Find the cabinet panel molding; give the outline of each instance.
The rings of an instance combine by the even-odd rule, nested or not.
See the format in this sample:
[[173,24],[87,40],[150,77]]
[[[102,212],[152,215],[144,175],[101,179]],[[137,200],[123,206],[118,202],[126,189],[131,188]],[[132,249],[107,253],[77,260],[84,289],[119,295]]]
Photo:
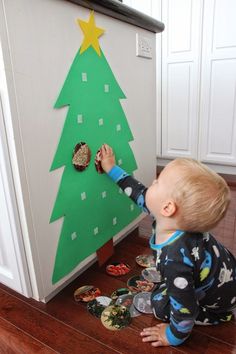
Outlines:
[[193,86],[192,77],[193,66],[191,62],[187,63],[171,63],[168,65],[167,84],[168,87],[166,89],[167,95],[163,100],[163,121],[162,125],[163,145],[163,152],[168,156],[172,154],[185,155],[191,155],[191,141],[193,137],[191,133],[192,129],[191,114],[192,113],[191,98]]
[[236,80],[236,28],[233,14],[236,10],[236,2],[232,0],[228,0],[224,2],[216,0],[210,0],[205,3],[204,13],[202,54],[201,89],[200,112],[200,133],[199,156],[202,161],[227,165],[236,166]]
[[166,158],[174,158],[180,156],[191,157],[195,157],[197,153],[198,137],[198,113],[200,62],[199,52],[200,50],[202,1],[182,0],[170,0],[168,1],[162,1],[162,21],[166,24],[166,29],[162,35],[162,132],[161,157]]

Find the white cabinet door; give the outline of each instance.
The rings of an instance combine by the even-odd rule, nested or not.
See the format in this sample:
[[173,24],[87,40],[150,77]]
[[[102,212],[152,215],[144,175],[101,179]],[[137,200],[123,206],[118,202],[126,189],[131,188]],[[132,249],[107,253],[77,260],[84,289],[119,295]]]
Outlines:
[[196,157],[197,153],[198,131],[198,118],[200,59],[202,6],[202,0],[167,0],[162,2],[162,20],[165,24],[165,30],[162,35],[162,135],[162,148],[161,157],[165,158],[182,156],[191,157]]
[[200,149],[199,153],[201,161],[233,165],[236,166],[236,67],[236,26],[235,22],[236,4],[236,0],[207,0],[205,3],[204,13],[203,36],[202,64],[200,114]]

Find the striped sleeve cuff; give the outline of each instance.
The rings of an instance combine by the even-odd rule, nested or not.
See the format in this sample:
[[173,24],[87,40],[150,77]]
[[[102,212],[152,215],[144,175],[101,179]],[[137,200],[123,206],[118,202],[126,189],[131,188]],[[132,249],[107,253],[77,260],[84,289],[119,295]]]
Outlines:
[[174,336],[172,332],[171,331],[170,327],[169,325],[166,329],[166,337],[168,341],[171,344],[169,345],[177,346],[181,344],[186,340],[184,339],[180,339]]
[[117,183],[120,180],[130,175],[128,174],[122,169],[118,166],[115,166],[107,173],[108,175],[113,181]]

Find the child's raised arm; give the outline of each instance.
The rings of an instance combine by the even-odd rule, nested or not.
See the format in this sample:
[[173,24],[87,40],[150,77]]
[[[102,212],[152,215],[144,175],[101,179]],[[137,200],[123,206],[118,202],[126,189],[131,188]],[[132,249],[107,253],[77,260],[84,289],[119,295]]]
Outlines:
[[145,201],[145,196],[147,189],[144,185],[135,179],[131,176],[125,171],[116,165],[115,157],[112,149],[108,144],[103,144],[101,148],[100,147],[100,152],[99,157],[101,161],[101,165],[103,169],[114,182],[118,184],[120,188],[124,191],[126,195],[130,198],[145,212],[150,213],[146,206]]

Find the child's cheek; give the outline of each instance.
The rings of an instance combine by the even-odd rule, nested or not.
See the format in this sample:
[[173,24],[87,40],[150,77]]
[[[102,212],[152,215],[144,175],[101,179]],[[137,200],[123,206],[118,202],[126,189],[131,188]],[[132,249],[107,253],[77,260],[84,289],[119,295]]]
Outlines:
[[154,185],[153,185],[149,187],[146,193],[146,205],[148,209],[152,212],[155,206],[154,193]]

